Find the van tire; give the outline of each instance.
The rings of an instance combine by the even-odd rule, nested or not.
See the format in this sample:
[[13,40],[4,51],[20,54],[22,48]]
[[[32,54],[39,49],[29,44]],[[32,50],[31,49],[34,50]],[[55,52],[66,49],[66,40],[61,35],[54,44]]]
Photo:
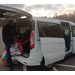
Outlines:
[[47,69],[51,69],[53,66],[53,64],[49,64],[45,66]]
[[41,68],[45,70],[48,70],[52,68],[53,67],[53,63],[51,64],[49,64],[45,66],[45,61],[44,56],[41,63]]

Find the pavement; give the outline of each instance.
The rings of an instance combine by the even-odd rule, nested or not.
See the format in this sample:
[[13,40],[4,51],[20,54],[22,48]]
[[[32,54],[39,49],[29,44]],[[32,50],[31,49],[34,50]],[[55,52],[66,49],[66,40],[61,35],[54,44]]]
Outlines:
[[[13,67],[13,71],[23,71],[23,65],[13,58],[12,57],[12,61],[15,65]],[[0,63],[0,71],[8,71],[8,66],[4,66],[4,68]]]
[[[55,63],[51,69],[47,70],[43,69],[39,66],[26,66],[17,61],[16,59],[12,58],[14,64],[15,62],[16,64],[17,65],[13,66],[13,71],[75,71],[75,54],[72,55],[72,56],[65,58],[65,59]],[[8,71],[8,67],[7,66],[3,67],[0,63],[0,71]]]
[[5,46],[2,40],[2,30],[0,28],[0,55],[1,55],[3,50],[5,47]]

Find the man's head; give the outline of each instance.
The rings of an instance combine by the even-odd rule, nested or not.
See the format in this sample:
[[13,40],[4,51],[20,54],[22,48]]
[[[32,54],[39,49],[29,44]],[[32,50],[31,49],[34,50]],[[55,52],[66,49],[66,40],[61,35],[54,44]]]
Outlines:
[[8,23],[11,25],[13,25],[13,18],[11,17],[8,18]]

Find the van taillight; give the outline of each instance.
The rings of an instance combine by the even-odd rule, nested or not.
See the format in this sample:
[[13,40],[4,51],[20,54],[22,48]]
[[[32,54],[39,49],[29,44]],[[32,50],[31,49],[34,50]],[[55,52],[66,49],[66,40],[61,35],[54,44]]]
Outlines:
[[34,42],[35,38],[34,37],[34,31],[32,31],[30,35],[30,50],[34,48]]

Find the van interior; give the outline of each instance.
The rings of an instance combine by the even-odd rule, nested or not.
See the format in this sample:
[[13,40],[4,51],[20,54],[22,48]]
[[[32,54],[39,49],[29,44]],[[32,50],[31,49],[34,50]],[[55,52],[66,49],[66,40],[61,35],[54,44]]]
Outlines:
[[30,50],[30,38],[31,28],[31,24],[30,20],[26,19],[19,19],[15,24],[16,32],[19,37],[18,36],[18,40],[22,40],[23,38],[23,42],[29,39],[29,41],[26,43],[25,44],[23,47],[23,51],[25,53],[21,55],[23,56],[27,55],[25,54],[27,53],[29,57]]
[[66,52],[70,50],[70,38],[69,34],[67,35],[65,34],[65,30],[63,30],[64,34],[65,46],[65,48]]
[[68,52],[70,49],[71,40],[71,36],[69,35],[71,35],[69,25],[68,23],[61,23],[63,32],[63,37],[65,41],[65,52]]

